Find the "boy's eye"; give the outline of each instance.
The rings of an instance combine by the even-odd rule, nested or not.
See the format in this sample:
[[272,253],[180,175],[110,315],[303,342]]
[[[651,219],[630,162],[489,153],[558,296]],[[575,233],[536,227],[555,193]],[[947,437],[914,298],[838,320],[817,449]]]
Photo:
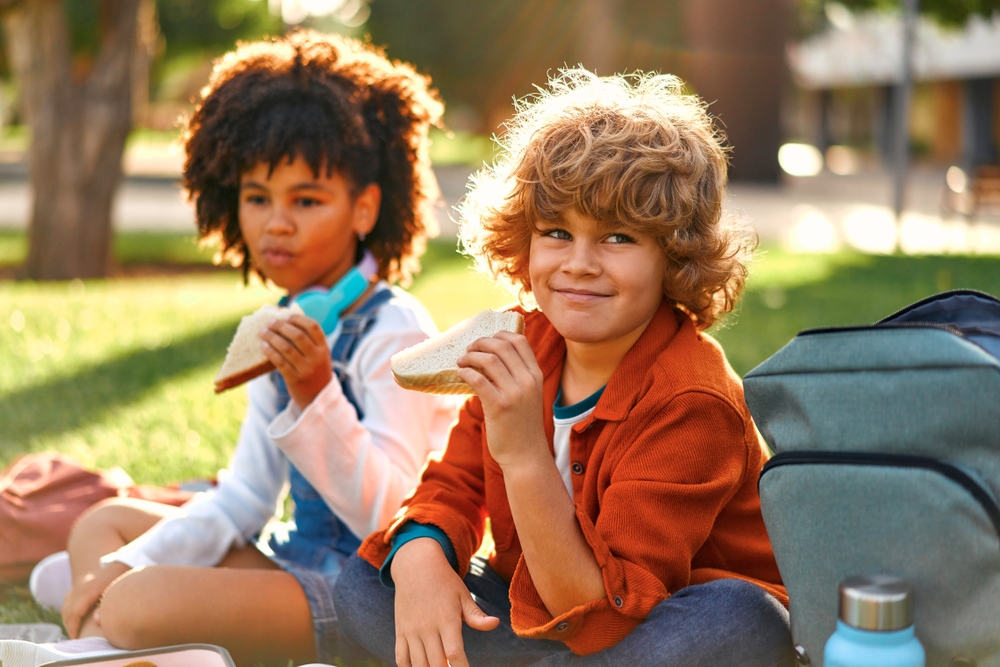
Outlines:
[[635,239],[626,234],[622,233],[614,233],[607,236],[607,241],[614,244],[635,243]]
[[296,201],[297,205],[304,207],[312,207],[320,204],[321,202],[317,199],[309,197],[299,197]]
[[260,194],[248,194],[244,196],[244,202],[254,205],[260,205],[265,204],[267,200],[266,197]]
[[560,240],[571,240],[572,236],[566,231],[558,228],[553,229],[545,230],[541,232],[542,236],[548,237]]

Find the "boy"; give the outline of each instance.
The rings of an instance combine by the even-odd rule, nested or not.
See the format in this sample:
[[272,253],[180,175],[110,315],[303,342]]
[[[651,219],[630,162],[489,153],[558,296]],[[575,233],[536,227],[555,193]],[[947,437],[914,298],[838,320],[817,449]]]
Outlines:
[[[459,363],[461,378],[477,392],[461,410],[442,461],[429,463],[418,486],[387,530],[368,537],[334,595],[343,630],[382,659],[404,665],[643,665],[776,665],[790,661],[786,598],[761,518],[756,482],[765,457],[743,399],[742,387],[717,344],[701,331],[732,308],[741,292],[754,241],[742,228],[722,221],[726,155],[700,100],[680,94],[680,82],[672,76],[600,77],[573,69],[551,81],[549,90],[521,104],[503,140],[504,154],[477,177],[462,209],[462,241],[481,266],[518,287],[526,304],[524,336],[506,333],[474,342]],[[487,562],[472,558],[482,539],[487,515],[496,545]]]

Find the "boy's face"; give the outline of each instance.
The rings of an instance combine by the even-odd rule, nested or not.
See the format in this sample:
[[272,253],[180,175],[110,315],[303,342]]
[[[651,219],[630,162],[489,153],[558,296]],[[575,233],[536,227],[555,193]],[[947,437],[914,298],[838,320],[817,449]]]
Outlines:
[[539,232],[533,234],[530,247],[529,272],[532,292],[542,311],[567,341],[586,344],[632,345],[643,332],[657,310],[663,297],[662,286],[666,265],[665,257],[654,237],[619,227],[609,227],[571,209],[564,213],[561,220],[538,222]]
[[381,193],[377,185],[369,185],[356,196],[352,196],[350,183],[335,170],[329,177],[323,169],[317,177],[303,158],[279,163],[270,174],[267,163],[259,163],[242,175],[239,199],[239,217],[241,232],[255,266],[273,282],[293,295],[312,286],[332,287],[353,265],[358,235],[369,233],[377,220]]

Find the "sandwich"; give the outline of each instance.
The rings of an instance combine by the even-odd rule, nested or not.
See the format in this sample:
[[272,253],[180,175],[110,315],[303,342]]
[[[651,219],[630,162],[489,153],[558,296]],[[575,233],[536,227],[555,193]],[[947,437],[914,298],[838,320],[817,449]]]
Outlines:
[[466,354],[467,347],[478,338],[491,337],[501,331],[523,333],[523,318],[519,313],[485,310],[438,335],[393,355],[390,360],[390,367],[395,381],[404,388],[434,394],[474,394],[471,387],[459,378],[457,360]]
[[215,392],[218,393],[240,385],[254,378],[274,370],[274,366],[264,355],[259,334],[273,319],[287,319],[294,314],[303,314],[301,307],[294,303],[289,307],[279,307],[271,305],[265,305],[252,314],[243,317],[229,346],[222,366],[215,380]]

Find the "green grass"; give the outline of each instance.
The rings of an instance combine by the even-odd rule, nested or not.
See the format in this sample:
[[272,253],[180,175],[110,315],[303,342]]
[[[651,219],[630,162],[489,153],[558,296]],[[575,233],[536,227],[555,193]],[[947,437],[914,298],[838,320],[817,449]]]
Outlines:
[[[243,288],[237,271],[52,284],[0,281],[0,465],[24,452],[54,449],[71,454],[88,464],[103,467],[121,465],[137,482],[157,484],[213,475],[229,458],[246,404],[242,388],[215,396],[212,382],[240,316],[279,295],[258,285]],[[870,256],[854,253],[795,255],[773,249],[759,254],[739,310],[714,331],[738,373],[744,374],[804,328],[870,323],[914,301],[944,289],[965,287],[1000,294],[1000,258],[959,256],[939,257]],[[511,302],[513,297],[470,269],[468,260],[455,253],[453,242],[436,242],[429,247],[424,271],[411,288],[444,328],[477,311]],[[206,264],[211,252],[199,252],[190,237],[136,233],[116,239],[119,261],[156,264],[171,261]],[[0,586],[0,622],[52,621],[57,619],[35,607],[20,584]],[[0,265],[23,252],[23,237],[0,233]]]
[[970,288],[1000,296],[1000,258],[981,256],[878,256],[849,252],[827,255],[799,255],[771,249],[760,254],[750,278],[745,295],[735,314],[713,333],[723,346],[735,370],[742,375],[775,352],[801,330],[811,328],[872,323],[917,300],[948,289]]

